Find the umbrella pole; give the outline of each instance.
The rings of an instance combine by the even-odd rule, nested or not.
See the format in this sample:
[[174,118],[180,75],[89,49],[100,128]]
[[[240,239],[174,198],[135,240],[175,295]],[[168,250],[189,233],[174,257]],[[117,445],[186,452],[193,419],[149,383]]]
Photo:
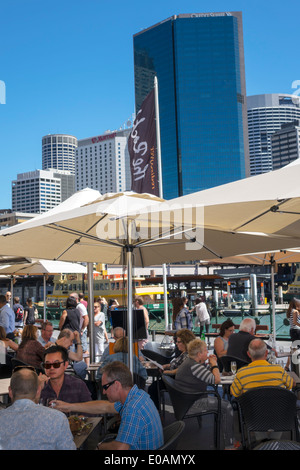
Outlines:
[[276,343],[276,311],[275,306],[276,308],[275,301],[275,272],[274,268],[275,262],[272,256],[271,259],[271,284],[272,308],[272,318],[273,326],[272,330],[273,336],[273,343],[274,347]]
[[133,375],[133,320],[132,297],[132,247],[126,247],[127,267],[127,325],[128,347],[128,367]]
[[44,323],[46,320],[46,274],[44,274],[43,277],[43,296],[44,300],[43,313],[44,311],[43,316]]
[[10,306],[12,309],[13,304],[13,300],[14,294],[13,292],[14,288],[14,277],[12,274],[11,279],[11,284],[10,282],[11,286],[10,288],[11,294]]
[[[160,125],[159,112],[158,84],[157,75],[154,78],[155,113],[156,129],[157,156],[158,173],[159,191],[159,197],[163,198],[162,170],[161,153]],[[165,330],[169,329],[168,307],[167,284],[167,280],[166,265],[164,262],[162,266],[163,268],[163,276],[164,298],[164,312],[165,326]]]
[[95,350],[94,327],[94,301],[93,278],[93,263],[87,263],[88,279],[88,304],[89,326],[89,335],[90,357],[90,361],[91,363],[95,362]]

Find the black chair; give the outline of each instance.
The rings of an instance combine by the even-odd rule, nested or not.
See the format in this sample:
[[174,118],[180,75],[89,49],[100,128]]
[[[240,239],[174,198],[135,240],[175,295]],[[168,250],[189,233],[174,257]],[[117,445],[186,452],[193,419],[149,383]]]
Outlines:
[[162,365],[167,364],[169,364],[172,358],[169,358],[158,353],[152,350],[148,350],[144,349],[142,351],[143,356],[147,358],[148,359],[153,360],[157,362]]
[[[177,442],[185,427],[185,423],[182,421],[177,421],[163,428],[164,444],[156,450],[175,450]],[[111,432],[111,428],[117,426],[120,420],[118,417],[114,417],[108,421],[106,430],[109,432],[101,439],[100,443],[106,442],[114,440],[117,436],[117,432]]]
[[[177,384],[173,378],[166,376],[162,376],[162,379],[169,394],[174,412],[175,419],[179,421],[190,418],[197,418],[200,427],[201,424],[201,416],[213,414],[215,419],[214,437],[215,439],[216,448],[220,450],[221,418],[221,398],[217,391],[213,390],[207,390],[203,392],[192,392]],[[214,395],[217,399],[217,405],[216,409],[211,409],[203,411],[200,410],[195,412],[189,411],[193,404],[198,400],[202,398],[205,398],[210,395]]]
[[289,390],[278,387],[258,387],[248,391],[233,401],[237,404],[242,442],[243,449],[252,449],[257,443],[255,436],[253,440],[253,433],[257,432],[266,433],[266,438],[268,432],[290,432],[292,440],[299,442],[299,436],[297,414],[297,398],[295,394]]
[[224,371],[227,372],[231,372],[231,362],[234,361],[235,361],[237,366],[237,370],[249,364],[250,360],[249,361],[249,362],[244,361],[239,358],[233,356],[225,355],[220,358],[220,359],[222,363]]
[[176,421],[167,426],[163,428],[164,442],[164,444],[157,450],[175,450],[177,442],[185,427],[185,423],[182,421]]
[[266,441],[261,443],[252,449],[255,450],[300,450],[300,443],[295,441],[283,440],[268,440]]
[[[11,361],[12,365],[12,369],[13,369],[18,366],[22,366],[26,367],[27,366],[31,366],[31,365],[20,360],[15,358],[12,358]],[[45,374],[45,372],[43,368],[39,368],[35,367],[36,372],[39,376],[40,373]]]

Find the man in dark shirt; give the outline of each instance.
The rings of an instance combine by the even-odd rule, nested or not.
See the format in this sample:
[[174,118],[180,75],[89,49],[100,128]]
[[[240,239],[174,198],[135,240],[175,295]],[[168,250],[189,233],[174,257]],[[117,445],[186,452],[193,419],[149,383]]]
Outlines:
[[44,360],[43,365],[48,378],[41,392],[41,399],[45,401],[49,401],[57,399],[73,403],[91,401],[91,394],[85,382],[79,378],[66,374],[65,371],[68,366],[68,352],[63,346],[53,346],[45,350]]
[[247,353],[249,344],[251,340],[255,338],[254,333],[255,335],[256,325],[254,318],[245,318],[240,325],[239,332],[235,334],[230,335],[228,343],[227,355],[235,357],[247,363],[251,361]]

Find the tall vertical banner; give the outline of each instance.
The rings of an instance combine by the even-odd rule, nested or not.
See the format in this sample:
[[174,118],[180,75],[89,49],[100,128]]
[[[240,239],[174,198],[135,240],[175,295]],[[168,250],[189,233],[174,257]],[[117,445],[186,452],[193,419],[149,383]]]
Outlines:
[[155,107],[155,94],[153,89],[146,97],[138,113],[134,122],[132,131],[128,139],[128,148],[130,157],[131,177],[132,182],[131,187],[132,191],[139,193],[148,193],[159,196],[158,173],[156,138]]

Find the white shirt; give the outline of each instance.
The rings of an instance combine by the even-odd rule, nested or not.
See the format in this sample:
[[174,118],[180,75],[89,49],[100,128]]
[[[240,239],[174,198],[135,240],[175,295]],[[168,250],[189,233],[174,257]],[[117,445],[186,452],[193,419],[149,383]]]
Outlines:
[[207,310],[206,304],[203,302],[201,302],[195,306],[195,308],[197,319],[198,322],[202,322],[205,321],[210,318],[209,314]]

